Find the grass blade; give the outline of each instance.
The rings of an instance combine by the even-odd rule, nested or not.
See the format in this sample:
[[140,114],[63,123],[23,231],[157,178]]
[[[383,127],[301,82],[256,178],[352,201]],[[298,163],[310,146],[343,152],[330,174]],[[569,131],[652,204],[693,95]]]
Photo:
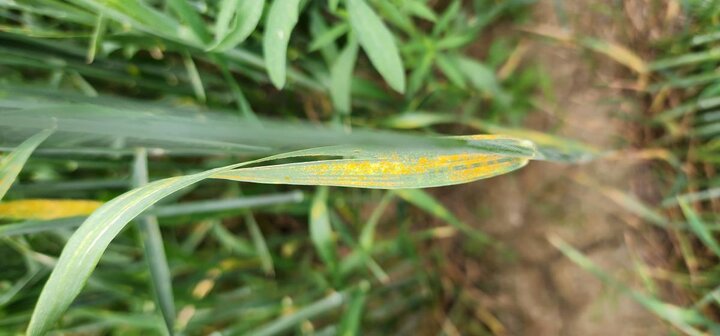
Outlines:
[[207,98],[205,90],[199,73],[194,61],[189,53],[183,53],[183,64],[184,64],[194,92],[197,100],[201,102],[205,102]]
[[[225,51],[233,48],[247,39],[256,28],[260,20],[265,3],[265,0],[225,0],[221,3],[220,12],[216,26],[215,44],[209,48],[209,51]],[[232,22],[230,20],[233,13]]]
[[365,251],[369,253],[372,249],[374,241],[376,228],[382,215],[387,207],[393,199],[395,195],[393,193],[387,192],[382,198],[376,207],[371,214],[366,224],[364,225],[360,235],[359,242],[360,247]]
[[189,26],[200,42],[204,44],[209,42],[211,38],[201,17],[197,12],[190,4],[187,0],[168,0],[167,3],[170,8],[176,12],[177,16]]
[[108,245],[127,224],[141,213],[163,198],[177,191],[209,177],[216,173],[240,166],[234,165],[185,176],[169,178],[150,183],[141,187],[131,190],[107,203],[92,214],[69,239],[62,252],[55,267],[41,293],[30,321],[27,332],[31,336],[42,335],[49,330],[80,292]]
[[284,87],[286,80],[287,56],[287,50],[291,33],[298,21],[299,11],[299,0],[276,0],[271,5],[268,16],[265,29],[265,33],[263,37],[263,49],[265,64],[267,70],[271,81],[276,88],[281,89]]
[[346,23],[342,23],[335,26],[333,28],[327,29],[327,27],[322,27],[326,29],[320,34],[313,39],[308,48],[310,52],[316,51],[334,43],[337,39],[344,35],[348,32],[350,27]]
[[[140,219],[139,229],[143,247],[145,259],[147,262],[151,277],[151,282],[157,304],[160,310],[169,334],[174,336],[175,312],[176,312],[172,285],[172,279],[163,244],[163,239],[156,216],[145,216]],[[133,165],[133,177],[135,187],[142,187],[148,183],[147,153],[145,149],[140,149],[136,151],[135,161]]]
[[258,254],[263,270],[267,275],[272,275],[275,273],[274,266],[271,254],[265,239],[253,214],[249,213],[245,215],[245,220],[248,227],[249,232],[256,250]]
[[303,200],[303,193],[299,191],[282,193],[234,198],[185,202],[177,204],[158,206],[147,213],[160,217],[168,217],[198,214],[227,211],[279,204],[299,202]]
[[18,146],[14,151],[0,160],[0,201],[2,199],[19,174],[28,158],[37,146],[50,136],[52,132],[51,130],[44,130],[29,138]]
[[78,226],[86,219],[83,217],[67,217],[69,218],[64,218],[45,221],[26,221],[18,223],[0,225],[0,237],[5,237],[18,235],[35,233],[66,228],[73,228]]
[[328,187],[319,187],[313,199],[310,211],[310,216],[309,227],[311,239],[319,255],[330,271],[330,274],[335,274],[338,266],[334,236],[330,223],[327,205]]
[[97,50],[100,45],[102,36],[104,33],[106,28],[107,22],[103,14],[98,14],[97,19],[93,33],[93,34],[90,40],[89,45],[86,61],[89,65],[94,61]]
[[281,333],[305,320],[312,318],[323,313],[328,312],[341,306],[346,300],[346,294],[335,292],[320,300],[300,309],[289,315],[284,316],[272,322],[265,326],[247,333],[247,335],[263,336],[276,335]]
[[360,326],[362,318],[363,309],[365,305],[368,290],[370,289],[369,283],[365,282],[361,282],[358,289],[353,293],[340,325],[340,329],[337,335],[344,336],[348,336],[359,335]]
[[466,77],[470,84],[478,90],[490,95],[500,103],[505,105],[509,104],[509,98],[506,93],[502,91],[495,74],[492,69],[483,64],[472,59],[462,57],[458,57],[455,62],[460,70]]
[[331,75],[330,96],[334,106],[341,114],[350,114],[351,108],[351,86],[358,50],[358,44],[353,35],[350,35],[347,45],[340,54],[333,64],[330,70]]
[[371,62],[381,75],[393,89],[401,93],[405,92],[405,78],[404,67],[397,47],[391,33],[380,18],[364,0],[348,0],[347,7],[349,13],[351,26],[363,49],[367,54]]
[[686,201],[678,198],[678,203],[688,221],[689,227],[702,242],[715,254],[720,257],[720,245],[714,237],[712,233],[694,210],[690,206]]
[[395,191],[394,193],[406,201],[425,211],[434,216],[443,220],[482,244],[486,244],[492,242],[489,236],[463,222],[453,215],[446,207],[436,200],[433,196],[422,190],[416,189],[405,189]]
[[451,83],[462,89],[466,89],[466,85],[463,73],[459,68],[455,61],[456,57],[449,57],[442,54],[438,54],[436,58],[436,63],[441,72],[444,74]]

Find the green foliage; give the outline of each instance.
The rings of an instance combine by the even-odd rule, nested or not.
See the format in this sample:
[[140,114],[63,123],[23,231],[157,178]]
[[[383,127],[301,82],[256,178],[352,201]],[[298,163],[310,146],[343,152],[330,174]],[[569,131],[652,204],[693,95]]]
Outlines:
[[22,168],[36,147],[46,139],[53,132],[50,130],[44,130],[26,140],[13,151],[3,158],[0,162],[0,201],[4,197],[8,190],[16,179]]
[[[33,335],[47,332],[128,334],[169,333],[275,334],[312,329],[327,334],[391,333],[408,326],[435,301],[432,274],[418,259],[419,250],[440,231],[451,234],[454,227],[484,241],[486,236],[457,219],[429,194],[418,190],[386,192],[368,219],[360,214],[355,203],[375,205],[381,195],[372,191],[321,188],[314,192],[286,186],[243,184],[242,190],[222,179],[252,173],[280,184],[291,168],[381,162],[380,168],[408,162],[415,168],[422,153],[432,158],[458,154],[475,155],[474,170],[489,169],[462,181],[448,180],[450,165],[424,175],[376,176],[375,187],[386,188],[392,179],[403,182],[393,187],[441,186],[509,172],[541,157],[527,142],[509,139],[454,139],[372,130],[359,126],[384,127],[383,119],[427,107],[437,119],[447,120],[464,110],[492,117],[496,123],[515,121],[529,108],[529,98],[517,94],[515,80],[527,74],[523,66],[501,79],[495,73],[508,54],[499,54],[493,64],[465,50],[496,19],[515,20],[526,1],[477,1],[465,8],[459,0],[445,6],[419,0],[393,1],[342,1],[32,0],[0,3],[0,144],[6,155],[1,167],[4,193],[25,167],[6,198],[16,201],[34,196],[102,200],[106,205],[87,217],[0,223],[0,244],[22,255],[25,269],[7,280],[12,285],[0,295],[0,329]],[[452,225],[424,230],[385,231],[383,215],[407,210],[409,204]],[[339,186],[344,172],[321,184],[295,170],[296,184]],[[398,216],[388,219],[407,228],[411,222]],[[380,317],[374,308],[389,302],[390,309]],[[297,121],[306,117],[326,127]],[[253,158],[276,154],[261,163]],[[49,133],[53,129],[52,141],[41,142]],[[490,163],[479,161],[498,154]],[[303,194],[317,195],[304,201]]]
[[391,33],[382,21],[367,3],[363,0],[348,0],[348,10],[350,19],[350,23],[363,49],[367,54],[373,65],[393,89],[401,93],[405,92],[405,80],[404,67],[398,49]]

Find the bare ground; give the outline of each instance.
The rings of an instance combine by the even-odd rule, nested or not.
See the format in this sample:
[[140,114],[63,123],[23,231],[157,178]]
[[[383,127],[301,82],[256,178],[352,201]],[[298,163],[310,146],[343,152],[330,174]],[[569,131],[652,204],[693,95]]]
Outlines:
[[[461,273],[466,286],[469,282],[479,294],[477,305],[489,310],[502,326],[494,332],[516,335],[665,335],[669,329],[633,300],[605,288],[600,281],[565,258],[547,242],[548,235],[557,235],[583,252],[610,273],[632,284],[639,282],[634,277],[634,260],[659,254],[646,248],[657,238],[628,213],[593,189],[575,182],[571,177],[577,174],[588,175],[603,185],[625,190],[648,187],[647,170],[633,162],[614,161],[590,163],[578,166],[536,162],[516,173],[459,187],[451,192],[436,192],[437,196],[463,219],[489,233],[517,253],[511,262],[498,257],[459,261],[450,272]],[[543,103],[542,111],[532,113],[527,128],[550,131],[606,149],[626,147],[632,142],[632,132],[618,116],[618,112],[642,114],[642,103],[633,99],[633,94],[616,89],[614,84],[631,81],[634,74],[613,61],[577,48],[536,40],[531,45],[530,60],[541,64],[551,75],[557,100]],[[634,21],[631,15],[618,19],[610,1],[596,0],[562,1],[568,22],[564,22],[552,0],[539,1],[534,11],[534,23],[559,27],[565,24],[575,33],[627,45],[637,42],[628,40],[626,29]],[[627,1],[623,10],[638,13],[647,1]]]

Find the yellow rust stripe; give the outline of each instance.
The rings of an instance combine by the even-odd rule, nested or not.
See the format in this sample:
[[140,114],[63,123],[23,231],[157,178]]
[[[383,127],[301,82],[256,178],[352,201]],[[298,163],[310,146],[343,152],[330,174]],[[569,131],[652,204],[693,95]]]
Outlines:
[[23,219],[27,219],[48,220],[69,217],[89,215],[104,203],[92,200],[42,199],[27,199],[25,200],[20,200],[0,203],[0,218]]

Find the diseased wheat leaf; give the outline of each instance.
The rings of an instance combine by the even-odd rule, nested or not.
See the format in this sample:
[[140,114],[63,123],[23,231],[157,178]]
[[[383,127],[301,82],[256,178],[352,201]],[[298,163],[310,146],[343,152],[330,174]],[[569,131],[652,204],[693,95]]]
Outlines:
[[93,200],[50,199],[25,199],[0,203],[0,218],[35,220],[50,220],[78,216],[88,215],[100,207],[104,203]]
[[[332,156],[349,156],[350,158],[284,164],[238,169],[215,174],[213,178],[271,184],[318,185],[386,189],[424,188],[464,183],[507,173],[522,167],[533,157],[534,152],[531,146],[528,152],[512,152],[521,147],[527,150],[529,145],[518,140],[508,138],[467,137],[461,138],[476,146],[464,150],[442,149],[430,150],[394,149],[352,148],[328,147],[305,152],[305,154]],[[502,148],[504,141],[518,148]],[[491,143],[492,147],[482,148],[485,143]],[[479,152],[471,152],[474,148]],[[491,152],[498,149],[498,153]]]

